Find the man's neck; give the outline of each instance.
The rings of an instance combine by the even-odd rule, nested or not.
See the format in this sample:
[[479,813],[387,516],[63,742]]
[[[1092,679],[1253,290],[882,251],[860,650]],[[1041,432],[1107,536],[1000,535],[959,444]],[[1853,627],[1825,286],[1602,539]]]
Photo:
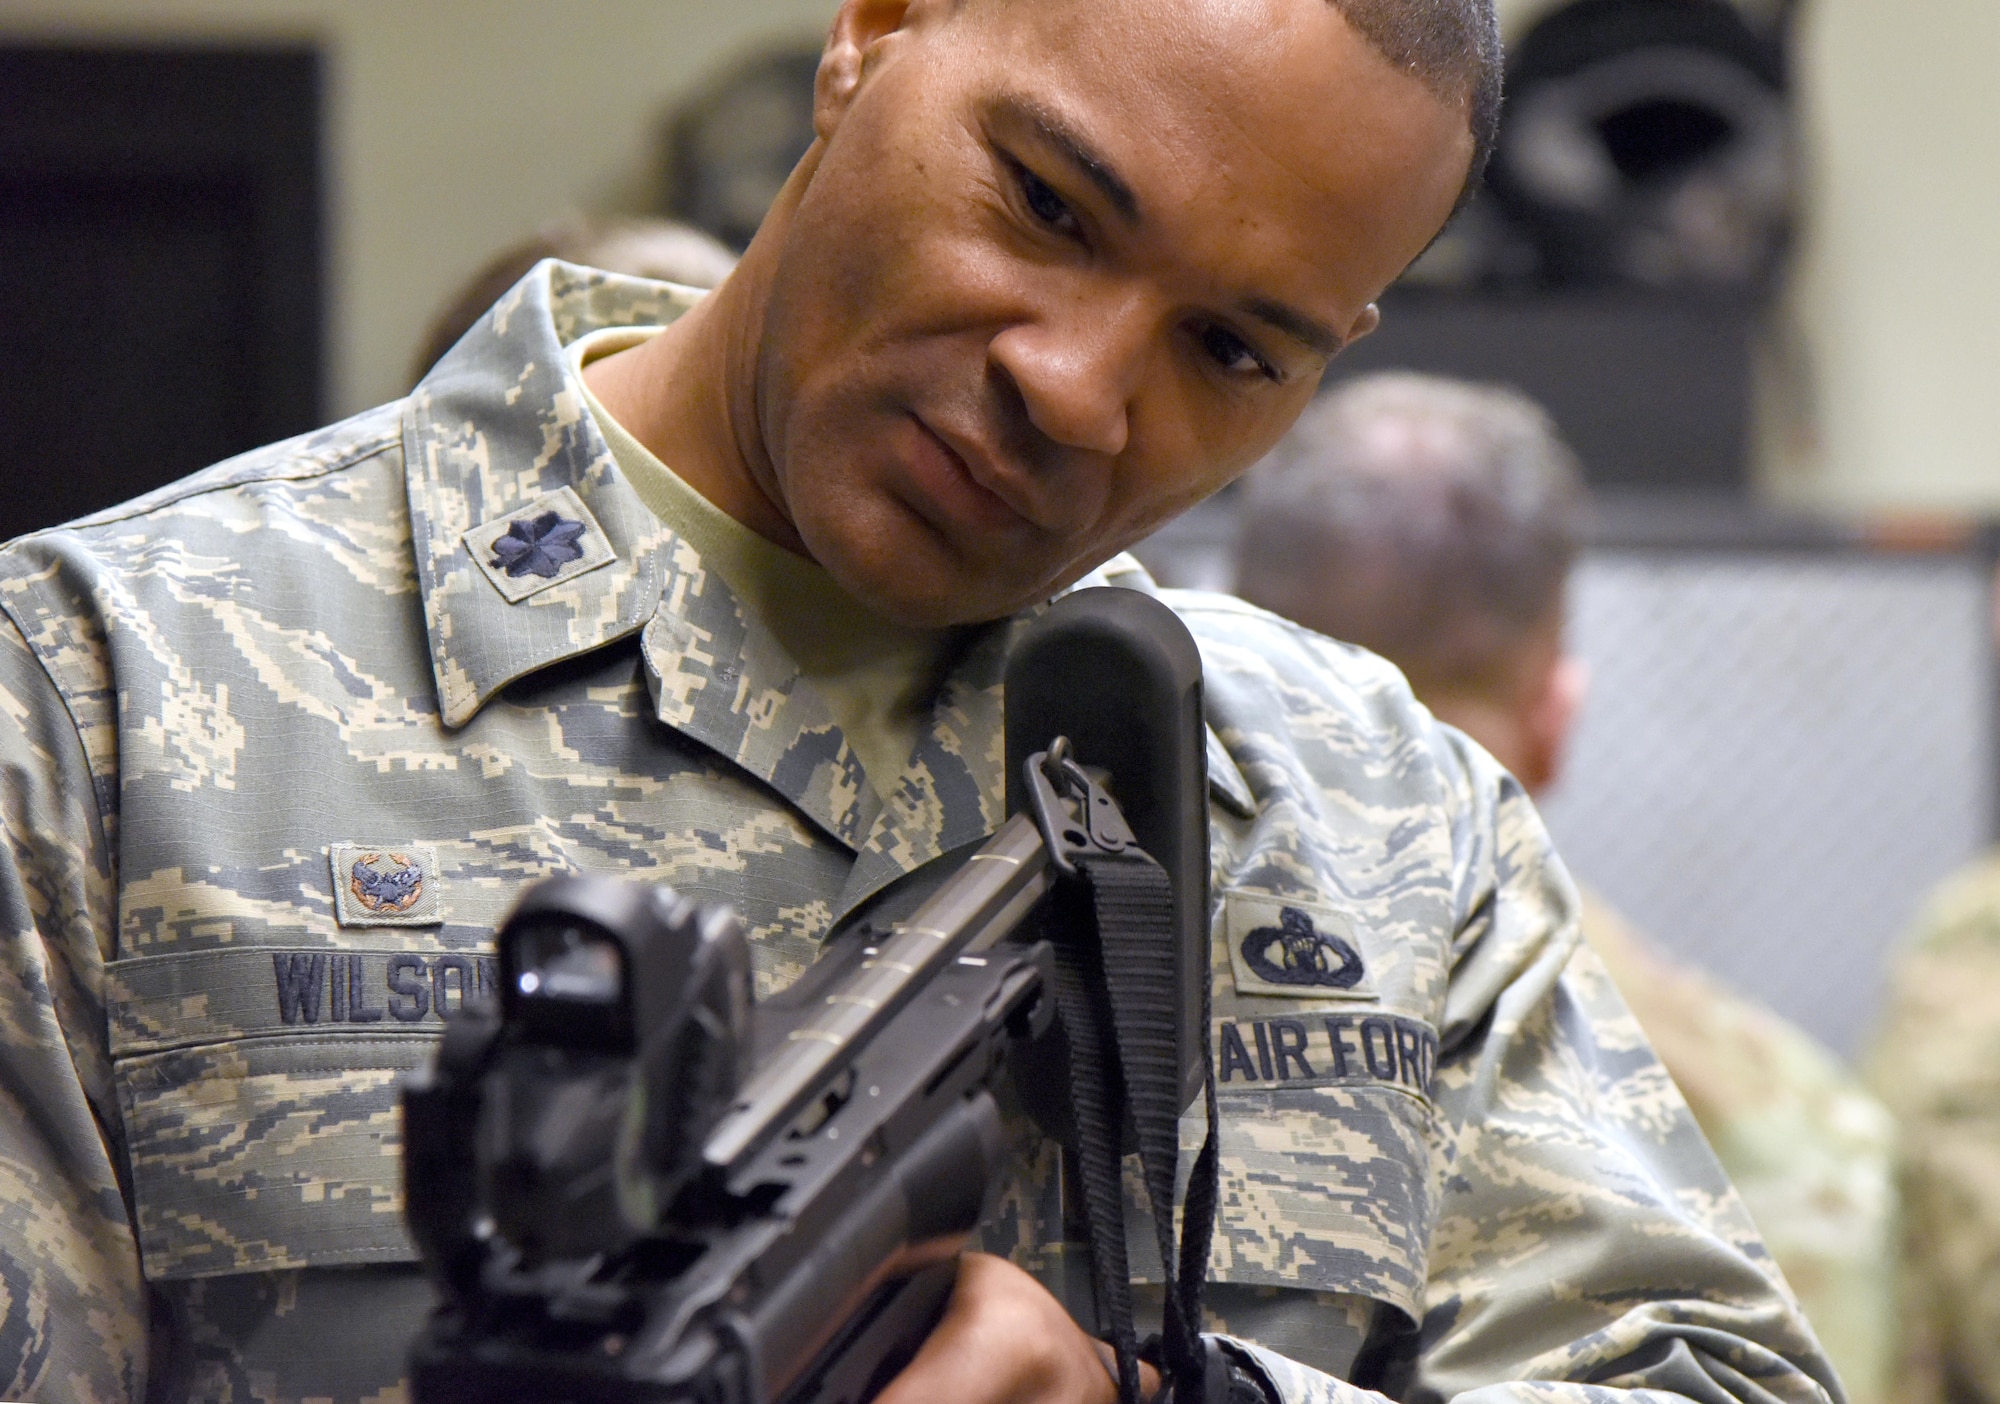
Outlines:
[[780,500],[764,484],[774,484],[754,411],[754,388],[767,254],[753,245],[736,271],[719,288],[646,344],[593,362],[583,372],[592,393],[622,427],[711,503],[770,541],[797,554],[808,555]]

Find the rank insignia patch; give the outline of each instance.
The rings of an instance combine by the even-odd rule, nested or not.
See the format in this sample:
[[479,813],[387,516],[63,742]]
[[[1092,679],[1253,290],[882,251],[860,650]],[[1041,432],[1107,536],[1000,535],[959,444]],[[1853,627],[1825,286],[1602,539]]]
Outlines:
[[1225,893],[1226,939],[1236,989],[1239,994],[1265,994],[1301,998],[1373,998],[1374,992],[1367,979],[1366,961],[1349,922],[1335,911]]
[[335,844],[330,852],[337,921],[343,926],[421,926],[442,924],[439,898],[440,879],[435,847],[424,845],[377,845]]
[[534,499],[522,507],[467,531],[461,539],[479,567],[509,603],[519,603],[543,589],[565,582],[617,559],[600,526],[573,488],[564,487]]
[[553,510],[536,517],[511,521],[505,533],[496,538],[493,545],[494,557],[490,564],[512,577],[533,574],[546,578],[555,578],[562,566],[581,559],[584,549],[577,543],[585,529],[582,521],[563,518]]

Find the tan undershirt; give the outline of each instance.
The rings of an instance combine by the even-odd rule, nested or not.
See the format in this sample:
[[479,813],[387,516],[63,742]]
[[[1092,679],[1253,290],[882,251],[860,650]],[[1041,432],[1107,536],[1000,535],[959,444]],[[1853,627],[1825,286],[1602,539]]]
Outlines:
[[[932,676],[949,631],[909,629],[881,619],[839,588],[822,567],[769,541],[711,503],[615,421],[586,386],[585,400],[623,475],[647,507],[690,545],[776,638],[827,705],[874,790],[884,796],[891,790],[928,725]],[[585,336],[566,349],[574,368],[645,342],[662,328],[611,328]]]

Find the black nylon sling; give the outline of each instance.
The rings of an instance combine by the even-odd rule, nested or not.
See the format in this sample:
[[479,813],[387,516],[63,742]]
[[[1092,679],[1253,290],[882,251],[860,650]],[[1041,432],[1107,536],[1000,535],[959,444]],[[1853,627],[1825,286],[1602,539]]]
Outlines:
[[1095,919],[1090,937],[1056,943],[1057,999],[1069,1038],[1078,1158],[1100,1313],[1116,1356],[1121,1404],[1140,1404],[1138,1364],[1142,1352],[1133,1326],[1129,1267],[1125,1244],[1118,1108],[1129,1104],[1162,1267],[1165,1303],[1161,1337],[1145,1351],[1170,1383],[1175,1404],[1201,1404],[1211,1365],[1201,1342],[1202,1299],[1218,1192],[1217,1125],[1212,1062],[1208,1055],[1209,993],[1205,977],[1201,989],[1201,1032],[1207,1136],[1191,1171],[1182,1211],[1177,1252],[1173,1214],[1178,1167],[1181,1076],[1172,954],[1173,898],[1166,871],[1134,846],[1122,852],[1077,854],[1075,865]]

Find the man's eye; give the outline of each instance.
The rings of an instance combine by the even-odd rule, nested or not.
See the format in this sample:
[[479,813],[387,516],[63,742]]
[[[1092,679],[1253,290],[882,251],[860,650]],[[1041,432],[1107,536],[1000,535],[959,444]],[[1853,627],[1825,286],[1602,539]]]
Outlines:
[[1256,372],[1273,379],[1277,379],[1275,369],[1245,341],[1225,328],[1211,325],[1201,330],[1200,337],[1204,350],[1223,369],[1238,373]]
[[1054,228],[1067,232],[1074,226],[1074,218],[1067,205],[1052,187],[1024,167],[1017,167],[1017,174],[1024,201],[1037,219]]

